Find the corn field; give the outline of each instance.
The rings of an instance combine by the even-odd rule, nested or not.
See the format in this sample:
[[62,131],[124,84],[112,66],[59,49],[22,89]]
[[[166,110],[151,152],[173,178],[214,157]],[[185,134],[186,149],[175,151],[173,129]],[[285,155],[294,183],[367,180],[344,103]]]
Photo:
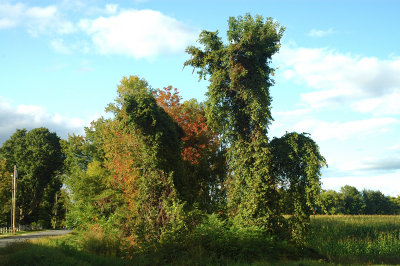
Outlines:
[[369,263],[389,263],[400,264],[400,216],[390,215],[364,215],[360,216],[354,215],[337,215],[331,216],[326,215],[312,217],[311,232],[308,242],[309,246],[325,256],[330,261],[344,263],[358,262]]

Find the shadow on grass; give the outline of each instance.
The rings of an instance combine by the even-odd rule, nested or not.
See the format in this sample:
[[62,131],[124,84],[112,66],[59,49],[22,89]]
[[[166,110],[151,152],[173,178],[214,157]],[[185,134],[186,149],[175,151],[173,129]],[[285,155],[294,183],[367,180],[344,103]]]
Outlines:
[[232,234],[221,236],[212,230],[208,229],[190,237],[185,235],[183,239],[169,239],[145,252],[136,253],[130,260],[117,257],[123,255],[115,250],[121,244],[107,238],[96,232],[73,233],[59,237],[46,238],[29,242],[17,242],[0,249],[0,265],[93,265],[238,265],[326,265],[326,260],[312,249],[298,249],[284,242],[276,241],[272,238],[251,236],[245,237],[246,232],[240,232],[241,239]]
[[39,243],[22,242],[18,243],[14,243],[0,249],[0,264],[5,266],[12,265],[18,266],[23,265],[43,265],[47,266],[54,265],[127,265],[121,258],[111,257],[106,257],[89,254],[78,250],[73,247],[66,245],[62,245],[55,247],[44,245]]
[[144,265],[237,265],[235,266],[244,265],[325,265],[322,261],[318,261],[310,259],[301,260],[296,260],[296,258],[290,258],[270,260],[262,259],[250,262],[243,259],[238,261],[231,258],[224,258],[208,257],[204,254],[195,256],[192,254],[189,256],[182,255],[168,262],[163,262],[154,258],[144,257],[138,256],[131,260],[126,260],[116,257],[108,257],[91,254],[79,250],[75,247],[59,241],[56,246],[49,246],[48,244],[27,242],[17,242],[0,249],[0,265],[4,266],[37,265],[49,266],[54,265]]

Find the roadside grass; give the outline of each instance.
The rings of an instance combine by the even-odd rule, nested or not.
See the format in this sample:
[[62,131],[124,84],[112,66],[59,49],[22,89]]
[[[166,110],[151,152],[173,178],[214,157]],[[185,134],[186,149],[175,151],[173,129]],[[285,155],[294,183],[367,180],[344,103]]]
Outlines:
[[31,265],[42,265],[44,266],[59,265],[127,265],[123,259],[115,257],[107,257],[90,254],[79,249],[79,236],[75,233],[72,234],[59,237],[51,237],[25,242],[14,243],[0,249],[0,265],[8,266]]
[[336,215],[332,216],[326,215],[321,216],[312,217],[311,229],[308,246],[315,248],[321,254],[327,257],[329,261],[336,263],[375,264],[400,264],[400,216],[392,215]]

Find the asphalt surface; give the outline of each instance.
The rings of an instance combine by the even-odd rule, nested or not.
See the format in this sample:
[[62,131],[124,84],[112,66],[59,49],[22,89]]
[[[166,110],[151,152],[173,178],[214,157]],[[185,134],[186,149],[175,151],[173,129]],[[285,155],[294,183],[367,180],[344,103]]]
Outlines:
[[0,248],[4,247],[10,243],[28,241],[33,239],[44,238],[42,237],[57,236],[64,235],[72,232],[72,230],[45,230],[47,231],[43,231],[32,233],[30,233],[13,236],[2,238],[0,240]]

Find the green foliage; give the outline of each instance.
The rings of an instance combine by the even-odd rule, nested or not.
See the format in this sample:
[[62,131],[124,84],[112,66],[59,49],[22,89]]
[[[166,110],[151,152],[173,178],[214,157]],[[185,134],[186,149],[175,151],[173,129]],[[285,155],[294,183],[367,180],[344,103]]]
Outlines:
[[223,44],[217,32],[204,31],[200,34],[199,43],[203,45],[205,49],[189,46],[186,51],[193,57],[185,62],[184,66],[192,66],[199,69],[198,73],[201,79],[210,76],[210,85],[208,89],[206,105],[206,114],[209,121],[214,128],[230,141],[237,138],[247,139],[259,131],[264,132],[271,119],[270,106],[271,98],[269,94],[269,88],[273,83],[270,75],[273,70],[269,65],[272,55],[279,50],[280,42],[284,29],[270,18],[265,20],[260,16],[253,18],[248,13],[245,17],[229,18],[229,28],[227,32],[228,44]]
[[[320,188],[319,179],[321,167],[326,164],[313,140],[304,134],[291,133],[269,142],[267,135],[268,127],[272,120],[270,88],[273,84],[271,58],[279,50],[280,42],[284,29],[270,18],[264,20],[261,16],[251,17],[248,13],[245,17],[230,18],[227,34],[228,43],[224,44],[216,32],[203,31],[198,39],[203,48],[188,47],[186,51],[192,56],[184,65],[197,68],[200,78],[210,77],[206,103],[200,104],[193,100],[181,103],[177,92],[171,93],[172,87],[156,91],[151,88],[146,81],[136,76],[124,77],[118,87],[118,97],[106,109],[114,114],[114,118],[98,120],[85,130],[87,136],[70,136],[68,142],[62,143],[66,157],[66,170],[65,178],[73,203],[68,214],[68,223],[86,229],[97,227],[101,230],[116,227],[115,235],[122,237],[126,250],[132,253],[145,253],[152,249],[167,250],[176,243],[200,243],[196,248],[203,252],[215,249],[215,256],[258,256],[250,252],[269,252],[271,235],[287,236],[286,228],[288,224],[282,215],[283,207],[282,199],[288,200],[288,211],[294,215],[290,220],[291,237],[298,243],[303,242],[311,211],[314,207]],[[107,238],[101,234],[90,246],[97,250],[96,244]],[[201,222],[206,212],[213,214]],[[233,250],[225,250],[228,243]],[[251,239],[248,243],[239,237]],[[217,219],[216,212],[223,217]],[[189,250],[185,245],[179,247]]]
[[400,197],[396,197],[398,198],[383,195],[380,191],[367,190],[359,191],[354,187],[348,185],[341,188],[340,193],[332,190],[322,191],[320,195],[320,201],[317,207],[318,214],[364,214],[368,215],[377,214],[383,215],[394,214],[400,214]]
[[60,139],[55,133],[51,133],[47,128],[37,128],[27,132],[25,129],[16,131],[3,145],[0,149],[0,157],[7,159],[7,169],[11,173],[13,165],[17,165],[18,173],[17,208],[19,211],[19,222],[25,224],[36,222],[48,227],[50,226],[52,216],[53,216],[52,210],[55,202],[55,194],[60,190],[62,183],[60,173],[62,169],[64,157],[61,151]]
[[328,190],[326,191],[322,191],[320,195],[320,204],[317,208],[319,214],[344,214],[345,212],[344,199],[342,194],[333,190]]
[[184,200],[184,191],[186,187],[181,156],[181,138],[183,131],[164,110],[157,104],[152,91],[144,80],[134,76],[122,79],[121,84],[118,88],[119,95],[114,104],[108,107],[114,112],[115,118],[107,122],[103,129],[100,133],[103,139],[102,149],[105,155],[105,166],[111,174],[113,189],[121,191],[121,197],[123,204],[120,208],[124,225],[121,229],[128,249],[139,247],[145,249],[158,241],[160,237],[175,221],[180,219],[181,207],[180,200]]
[[[117,119],[122,119],[127,118],[126,123],[130,126],[139,131],[142,135],[148,149],[151,149],[148,154],[152,154],[151,162],[155,168],[159,169],[167,173],[173,173],[174,182],[178,189],[182,191],[184,186],[183,181],[182,160],[180,156],[181,150],[181,138],[185,135],[183,131],[161,107],[157,105],[151,89],[141,86],[145,82],[133,76],[127,78],[123,78],[119,87],[119,92],[124,92],[122,102],[122,107],[121,114],[117,114]],[[120,99],[118,97],[117,103]]]
[[344,204],[345,214],[360,214],[362,213],[363,203],[363,199],[361,193],[354,187],[348,185],[341,187],[341,192],[343,196],[344,200]]
[[239,223],[245,226],[255,225],[264,227],[267,232],[274,234],[281,234],[284,226],[284,221],[281,215],[280,204],[280,196],[277,190],[277,180],[275,176],[271,174],[270,166],[272,157],[265,136],[250,142],[243,142],[245,141],[236,142],[230,147],[228,160],[230,164],[231,175],[227,182],[228,202],[228,206],[231,216]]
[[165,264],[184,265],[233,265],[242,263],[247,264],[259,261],[269,262],[280,259],[297,258],[302,257],[296,255],[297,251],[294,247],[289,246],[286,242],[281,241],[274,237],[267,234],[264,228],[255,226],[242,226],[238,224],[233,224],[225,219],[219,217],[215,214],[204,216],[202,220],[190,231],[182,231],[164,235],[153,249],[146,252],[137,254],[137,256],[144,256],[148,264],[155,265]]
[[391,205],[391,211],[394,215],[395,214],[399,215],[400,213],[400,196],[396,196],[398,197],[388,197]]
[[0,159],[0,226],[5,225],[10,221],[10,216],[11,216],[10,212],[11,200],[11,190],[12,182],[11,173],[7,170],[6,163],[6,159]]
[[299,134],[295,133],[287,133],[280,138],[274,138],[270,143],[273,155],[272,170],[279,180],[281,189],[284,191],[286,197],[285,200],[287,210],[287,214],[291,214],[289,221],[292,237],[297,243],[304,244],[310,222],[309,217],[315,211],[320,191],[320,169],[326,165],[325,158],[320,154],[318,145],[305,133]]
[[395,208],[394,204],[390,201],[390,198],[383,195],[380,191],[364,190],[362,192],[363,203],[364,203],[362,211],[363,213],[368,215],[373,214],[394,214],[395,212]]
[[243,224],[264,226],[269,232],[278,232],[281,227],[281,219],[279,209],[279,195],[276,189],[277,181],[270,173],[269,168],[271,155],[268,149],[267,128],[272,118],[270,110],[271,99],[268,88],[274,83],[270,77],[273,70],[270,66],[271,57],[279,50],[283,29],[270,18],[265,20],[259,16],[253,18],[248,13],[245,17],[229,18],[229,28],[227,32],[228,44],[223,44],[217,32],[204,31],[200,34],[199,43],[203,45],[203,49],[191,46],[186,51],[191,55],[191,59],[185,62],[185,66],[192,66],[199,69],[198,73],[201,78],[210,77],[205,110],[209,125],[222,136],[223,143],[227,145],[229,176],[227,191],[230,214]]
[[67,217],[67,225],[75,228],[88,229],[91,225],[100,223],[103,226],[114,226],[120,222],[121,214],[119,211],[123,205],[121,197],[121,191],[113,186],[111,174],[105,166],[105,157],[103,149],[103,137],[101,133],[107,122],[103,118],[91,123],[91,127],[85,129],[85,137],[75,135],[69,136],[68,141],[63,143],[63,150],[66,156],[66,160],[65,183],[70,193],[72,203],[68,210]]

